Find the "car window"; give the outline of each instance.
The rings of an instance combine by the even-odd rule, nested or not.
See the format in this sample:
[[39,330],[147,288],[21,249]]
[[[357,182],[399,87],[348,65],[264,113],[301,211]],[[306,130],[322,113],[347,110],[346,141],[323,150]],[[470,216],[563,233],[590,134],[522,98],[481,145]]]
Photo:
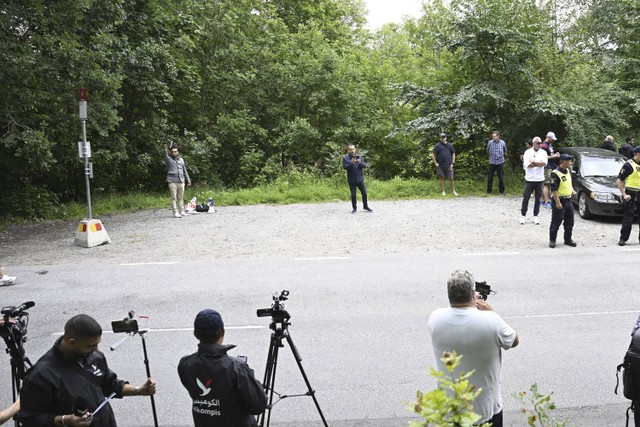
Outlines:
[[624,159],[616,158],[605,158],[587,157],[583,157],[581,166],[582,172],[582,176],[617,176],[625,161]]

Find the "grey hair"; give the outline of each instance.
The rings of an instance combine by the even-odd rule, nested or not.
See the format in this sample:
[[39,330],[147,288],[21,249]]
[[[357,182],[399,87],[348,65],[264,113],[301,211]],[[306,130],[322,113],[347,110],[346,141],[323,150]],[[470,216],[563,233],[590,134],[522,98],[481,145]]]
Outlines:
[[458,270],[453,272],[447,283],[448,296],[450,304],[462,304],[470,302],[473,298],[475,290],[475,281],[472,274],[465,270]]
[[532,143],[540,143],[542,142],[540,137],[536,136],[535,136],[532,141]]

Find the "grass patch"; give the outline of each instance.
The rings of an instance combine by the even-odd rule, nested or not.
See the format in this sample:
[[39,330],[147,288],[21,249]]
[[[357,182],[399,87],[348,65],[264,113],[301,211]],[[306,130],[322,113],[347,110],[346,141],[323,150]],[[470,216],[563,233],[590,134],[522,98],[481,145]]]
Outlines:
[[[197,197],[198,203],[205,203],[209,198],[213,198],[216,206],[242,206],[260,204],[270,204],[275,205],[305,203],[318,203],[350,200],[349,188],[345,176],[322,177],[312,173],[294,171],[279,178],[275,182],[248,189],[224,189],[200,186],[188,187],[185,193],[185,204],[193,197]],[[437,178],[427,180],[414,178],[406,179],[397,177],[386,181],[369,178],[365,178],[370,200],[401,200],[441,198],[439,185]],[[96,194],[92,195],[92,213],[95,218],[109,214],[149,209],[170,208],[169,192],[156,193]],[[86,201],[65,204],[50,211],[40,220],[60,220],[81,219],[87,217],[87,208]],[[479,175],[472,179],[456,180],[456,190],[462,196],[486,196],[486,176]],[[506,193],[512,196],[521,195],[523,186],[523,177],[509,174],[505,177]],[[34,222],[29,220],[9,216],[0,220],[0,230],[11,224]],[[494,194],[498,193],[496,177],[494,187]],[[448,182],[444,182],[446,191],[450,193]]]

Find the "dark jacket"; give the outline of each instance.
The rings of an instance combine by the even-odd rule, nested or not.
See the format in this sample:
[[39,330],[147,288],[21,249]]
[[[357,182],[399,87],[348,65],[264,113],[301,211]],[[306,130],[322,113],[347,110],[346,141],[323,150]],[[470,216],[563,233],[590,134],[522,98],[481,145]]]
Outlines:
[[353,164],[351,161],[352,157],[348,154],[343,157],[343,168],[346,170],[348,183],[354,184],[364,181],[364,177],[362,169],[367,167],[363,157],[356,154],[356,158],[358,158],[362,161],[358,164]]
[[198,352],[182,358],[178,366],[178,372],[181,382],[188,391],[193,401],[192,410],[195,427],[248,427],[257,426],[255,415],[262,413],[266,407],[267,399],[265,392],[261,384],[255,379],[253,370],[245,363],[236,358],[226,355],[227,351],[236,346],[230,345],[220,345],[199,343]]
[[617,152],[617,149],[614,143],[610,141],[606,141],[606,139],[602,144],[600,148],[601,148],[615,152]]
[[619,150],[619,153],[626,157],[627,159],[631,159],[633,156],[633,151],[634,146],[633,146],[627,142],[626,142],[621,145],[621,146]]
[[[17,417],[24,427],[38,427],[53,426],[55,416],[74,413],[74,405],[80,396],[85,399],[87,409],[92,412],[104,401],[105,397],[115,392],[117,397],[122,397],[122,390],[125,382],[118,379],[115,373],[110,370],[102,352],[94,351],[87,359],[67,360],[58,347],[62,338],[59,338],[51,349],[28,371],[20,391],[20,410]],[[112,409],[108,403],[95,414],[91,427],[116,427],[116,422]]]

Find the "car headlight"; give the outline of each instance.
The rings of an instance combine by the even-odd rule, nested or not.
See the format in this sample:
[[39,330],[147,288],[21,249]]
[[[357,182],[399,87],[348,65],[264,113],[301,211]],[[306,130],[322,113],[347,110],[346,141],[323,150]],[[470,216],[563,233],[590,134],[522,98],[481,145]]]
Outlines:
[[592,192],[591,195],[594,200],[601,203],[618,203],[618,201],[614,196],[612,193]]

